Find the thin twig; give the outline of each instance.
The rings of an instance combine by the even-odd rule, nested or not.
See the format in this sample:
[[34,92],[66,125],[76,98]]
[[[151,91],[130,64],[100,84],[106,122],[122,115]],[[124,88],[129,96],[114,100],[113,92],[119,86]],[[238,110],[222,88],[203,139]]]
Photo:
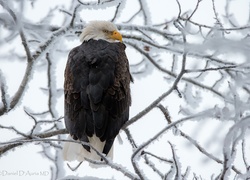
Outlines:
[[48,63],[47,67],[47,71],[48,85],[47,84],[48,88],[48,92],[49,90],[48,95],[49,93],[48,98],[48,106],[49,112],[51,115],[53,119],[55,116],[54,111],[53,113],[52,103],[52,99],[54,95],[53,96],[52,89],[52,69],[51,71],[52,62],[50,58],[50,57],[49,53],[46,53],[46,59]]
[[[180,20],[187,21],[194,25],[195,25],[201,28],[212,29],[215,27],[207,25],[201,24],[200,24],[189,19],[183,17],[179,17]],[[230,28],[217,28],[217,30],[226,31],[236,31],[248,29],[250,28],[250,26],[247,25],[245,26]]]
[[245,139],[243,139],[241,144],[242,148],[241,147],[242,151],[242,156],[246,169],[246,171],[249,171],[250,167],[247,161],[247,158],[245,150],[246,150],[246,143]]
[[190,20],[195,13],[198,9],[199,5],[202,0],[197,0],[196,6],[192,13],[191,14],[187,19]]
[[159,104],[157,107],[161,110],[164,115],[166,119],[169,124],[172,122],[171,119],[170,115],[166,107],[165,109],[162,104]]
[[199,72],[214,71],[223,70],[228,69],[232,69],[237,68],[237,65],[234,65],[230,66],[224,66],[220,67],[212,68],[199,69],[189,70],[190,69],[185,70],[187,74],[188,73],[195,73]]
[[156,175],[157,173],[161,178],[162,180],[164,178],[164,174],[158,169],[156,168],[155,164],[152,163],[146,155],[144,156],[145,162],[150,168],[151,166],[151,168],[155,173],[156,171]]
[[177,15],[178,18],[181,17],[181,6],[179,1],[177,0],[176,0],[178,7],[179,12],[178,10],[178,17]]
[[80,6],[80,4],[76,5],[76,7],[74,9],[74,13],[73,11],[72,18],[70,23],[70,27],[73,27],[75,22],[75,19],[77,15],[78,10]]
[[114,14],[114,16],[111,20],[111,22],[114,22],[117,17],[120,7],[122,2],[121,2],[117,5],[116,10]]
[[174,147],[172,143],[168,142],[170,145],[172,151],[174,163],[173,163],[175,166],[176,172],[175,179],[178,180],[176,179],[181,179],[181,170],[180,163],[176,154]]
[[143,150],[142,155],[147,154],[145,155],[149,155],[161,161],[171,164],[174,162],[171,160],[166,159],[158,156],[150,152],[144,151]]
[[140,8],[143,14],[144,24],[147,25],[148,25],[150,20],[149,19],[150,16],[148,16],[148,11],[146,6],[145,8],[145,6],[147,2],[145,0],[142,4],[142,0],[138,0],[140,5]]

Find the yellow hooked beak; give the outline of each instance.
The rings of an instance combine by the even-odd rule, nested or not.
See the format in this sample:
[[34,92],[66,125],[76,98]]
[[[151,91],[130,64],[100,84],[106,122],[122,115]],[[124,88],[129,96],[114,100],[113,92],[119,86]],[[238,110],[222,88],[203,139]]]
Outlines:
[[112,32],[111,37],[111,38],[115,40],[120,40],[118,41],[122,42],[122,35],[119,33],[121,32],[119,32],[115,30],[115,31]]

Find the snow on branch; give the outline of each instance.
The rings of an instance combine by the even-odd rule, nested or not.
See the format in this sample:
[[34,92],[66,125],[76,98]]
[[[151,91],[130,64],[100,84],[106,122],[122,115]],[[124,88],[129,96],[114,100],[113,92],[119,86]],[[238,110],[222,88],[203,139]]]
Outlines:
[[6,81],[0,68],[0,83],[1,93],[2,97],[1,97],[3,105],[3,111],[8,111],[9,109],[10,104],[9,103],[9,95],[7,93],[7,88]]
[[[230,171],[231,168],[237,152],[236,146],[245,136],[246,126],[248,126],[250,122],[250,117],[248,116],[247,116],[235,124],[235,125],[231,127],[226,136],[224,142],[223,152],[224,156],[224,160],[222,174],[221,172],[220,178],[221,180],[228,179],[229,179]],[[241,174],[243,173],[238,173]]]

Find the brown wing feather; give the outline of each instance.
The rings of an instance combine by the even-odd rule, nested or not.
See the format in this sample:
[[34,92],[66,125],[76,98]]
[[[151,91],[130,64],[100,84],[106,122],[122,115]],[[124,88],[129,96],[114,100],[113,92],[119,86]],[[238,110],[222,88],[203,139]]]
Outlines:
[[64,86],[65,92],[65,121],[66,127],[74,139],[79,139],[88,143],[88,137],[92,137],[94,133],[102,141],[106,141],[103,153],[107,154],[112,146],[114,139],[123,125],[129,119],[129,107],[131,103],[130,86],[131,76],[129,72],[129,66],[125,51],[125,45],[121,43],[111,43],[101,40],[90,40],[75,48],[70,52],[65,71],[65,82]]

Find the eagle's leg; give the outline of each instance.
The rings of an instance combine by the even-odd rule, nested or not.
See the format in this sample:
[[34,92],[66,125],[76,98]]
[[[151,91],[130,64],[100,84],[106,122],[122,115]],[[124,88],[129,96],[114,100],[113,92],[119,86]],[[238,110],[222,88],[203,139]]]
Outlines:
[[106,140],[105,145],[103,149],[103,153],[107,155],[109,152],[113,144],[114,140],[115,139],[108,139],[110,140]]

